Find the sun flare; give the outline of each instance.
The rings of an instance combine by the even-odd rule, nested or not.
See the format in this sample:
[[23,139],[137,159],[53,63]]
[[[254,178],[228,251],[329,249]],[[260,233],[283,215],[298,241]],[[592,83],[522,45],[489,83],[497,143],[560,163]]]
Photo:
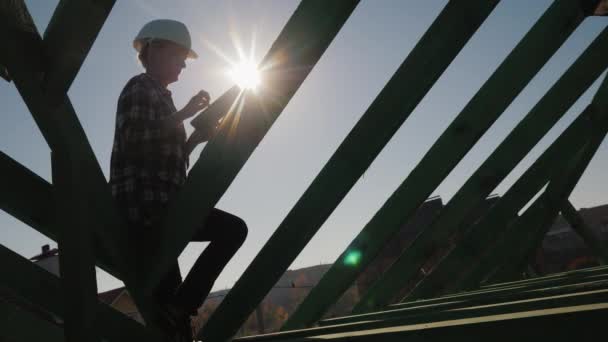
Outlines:
[[228,71],[228,74],[237,85],[242,89],[246,89],[255,90],[261,81],[260,73],[255,63],[250,60],[244,59],[238,63],[232,66],[232,69]]

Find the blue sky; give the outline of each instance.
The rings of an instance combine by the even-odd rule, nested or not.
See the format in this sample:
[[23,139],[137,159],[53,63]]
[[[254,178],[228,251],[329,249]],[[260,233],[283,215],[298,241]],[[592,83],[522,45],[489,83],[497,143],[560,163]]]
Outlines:
[[[231,286],[277,227],[445,4],[447,0],[363,0],[320,61],[259,146],[217,206],[247,220],[250,231],[248,239],[217,281],[215,290]],[[245,1],[220,1],[176,0],[169,6],[162,0],[125,0],[117,2],[69,92],[72,101],[102,168],[107,177],[114,129],[116,99],[127,80],[142,71],[130,42],[144,23],[157,18],[177,19],[187,24],[193,36],[193,46],[201,58],[189,62],[179,82],[170,86],[177,108],[182,106],[200,89],[208,90],[215,99],[233,84],[224,72],[228,66],[212,47],[237,60],[236,44],[249,49],[255,36],[255,58],[261,60],[299,1],[271,0]],[[424,99],[291,267],[295,268],[332,262],[404,179],[436,139],[550,4],[549,0],[503,0]],[[447,200],[607,24],[606,18],[590,18],[584,22],[435,192]],[[3,151],[50,182],[49,149],[13,85],[0,81],[0,95],[3,111],[0,129],[0,146]],[[607,203],[608,185],[603,172],[608,164],[608,144],[604,143],[571,198],[577,208]],[[56,244],[5,213],[0,212],[0,243],[27,257],[37,254],[42,243]],[[559,123],[495,191],[501,195],[590,100],[597,86],[597,81]],[[58,0],[25,0],[39,30],[44,31]],[[198,243],[188,246],[180,258],[181,268],[186,271],[206,244]],[[119,286],[120,282],[99,271],[99,290],[106,290]]]

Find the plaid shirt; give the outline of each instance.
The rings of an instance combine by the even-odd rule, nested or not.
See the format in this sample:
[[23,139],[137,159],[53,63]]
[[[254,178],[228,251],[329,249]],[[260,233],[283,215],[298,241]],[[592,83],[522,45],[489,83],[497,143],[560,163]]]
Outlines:
[[173,129],[161,126],[160,121],[174,114],[176,110],[171,97],[171,92],[162,86],[148,74],[143,73],[132,78],[123,89],[118,101],[114,142],[112,152],[110,172],[110,184],[112,193],[130,224],[147,228],[156,224],[163,214],[170,197],[185,182],[188,159],[185,150],[186,134],[183,122]]

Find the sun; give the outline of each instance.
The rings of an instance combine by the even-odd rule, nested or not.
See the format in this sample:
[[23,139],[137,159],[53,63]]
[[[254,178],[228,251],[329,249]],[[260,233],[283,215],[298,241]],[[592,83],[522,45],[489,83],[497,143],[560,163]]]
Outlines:
[[243,59],[238,63],[233,65],[231,70],[228,71],[228,74],[232,79],[241,89],[245,89],[254,90],[258,87],[261,82],[260,72],[259,71],[256,64],[252,61],[248,59]]

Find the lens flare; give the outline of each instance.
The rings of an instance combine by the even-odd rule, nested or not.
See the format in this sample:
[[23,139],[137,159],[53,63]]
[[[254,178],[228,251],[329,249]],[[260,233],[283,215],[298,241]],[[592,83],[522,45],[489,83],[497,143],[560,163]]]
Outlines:
[[362,253],[357,250],[353,250],[348,252],[345,256],[343,261],[345,265],[350,266],[357,266],[359,263],[362,257]]
[[228,73],[234,82],[242,89],[246,89],[255,90],[260,83],[260,73],[255,64],[250,60],[241,60],[238,64],[234,65],[232,69]]

